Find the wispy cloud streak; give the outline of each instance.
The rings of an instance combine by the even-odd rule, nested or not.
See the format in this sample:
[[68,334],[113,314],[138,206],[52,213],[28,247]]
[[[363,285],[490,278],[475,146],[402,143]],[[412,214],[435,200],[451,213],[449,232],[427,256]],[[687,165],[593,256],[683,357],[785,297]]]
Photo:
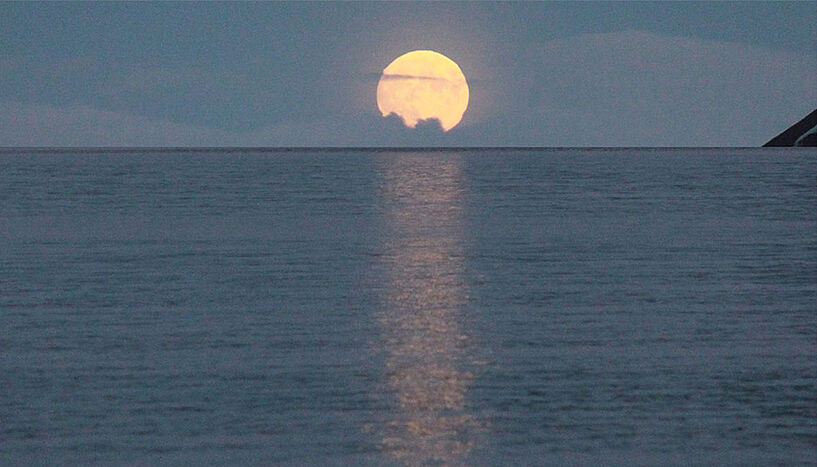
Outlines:
[[416,79],[420,80],[441,81],[451,81],[445,78],[429,76],[416,75],[400,74],[382,74],[381,79],[386,80],[401,80]]

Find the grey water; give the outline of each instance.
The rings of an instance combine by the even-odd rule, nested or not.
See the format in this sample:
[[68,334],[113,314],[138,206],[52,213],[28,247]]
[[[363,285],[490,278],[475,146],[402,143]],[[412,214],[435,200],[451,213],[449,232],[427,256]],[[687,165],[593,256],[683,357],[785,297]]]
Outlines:
[[4,149],[0,151],[0,465],[356,464],[360,465],[643,464],[814,464],[817,454],[817,153],[812,149],[771,149],[143,150]]

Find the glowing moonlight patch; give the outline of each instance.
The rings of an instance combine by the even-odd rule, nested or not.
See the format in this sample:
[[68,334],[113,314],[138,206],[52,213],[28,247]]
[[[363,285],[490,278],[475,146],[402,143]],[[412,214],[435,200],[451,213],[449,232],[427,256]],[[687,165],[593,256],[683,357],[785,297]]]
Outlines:
[[434,118],[439,120],[444,131],[448,131],[460,122],[469,102],[469,89],[464,75],[458,65],[446,56],[430,50],[417,50],[402,55],[389,64],[383,71],[377,87],[377,106],[384,117],[392,113],[399,116],[407,127],[414,128],[420,120],[425,120]]

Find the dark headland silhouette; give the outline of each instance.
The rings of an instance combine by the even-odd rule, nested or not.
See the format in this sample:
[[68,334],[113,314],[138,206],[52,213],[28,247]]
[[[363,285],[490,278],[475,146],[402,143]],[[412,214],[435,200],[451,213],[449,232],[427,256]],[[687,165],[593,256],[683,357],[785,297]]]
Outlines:
[[790,147],[794,146],[803,147],[817,147],[817,108],[804,118],[763,145],[763,147]]

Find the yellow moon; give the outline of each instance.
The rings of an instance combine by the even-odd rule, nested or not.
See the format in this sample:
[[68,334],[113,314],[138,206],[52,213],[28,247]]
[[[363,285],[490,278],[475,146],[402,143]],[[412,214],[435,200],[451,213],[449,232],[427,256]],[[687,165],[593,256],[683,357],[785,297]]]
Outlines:
[[469,89],[464,75],[456,63],[442,54],[429,50],[416,50],[402,55],[390,63],[383,71],[377,87],[377,106],[384,118],[392,113],[399,116],[407,127],[414,128],[420,120],[439,119],[443,131],[448,131],[453,128],[460,122],[469,102]]

